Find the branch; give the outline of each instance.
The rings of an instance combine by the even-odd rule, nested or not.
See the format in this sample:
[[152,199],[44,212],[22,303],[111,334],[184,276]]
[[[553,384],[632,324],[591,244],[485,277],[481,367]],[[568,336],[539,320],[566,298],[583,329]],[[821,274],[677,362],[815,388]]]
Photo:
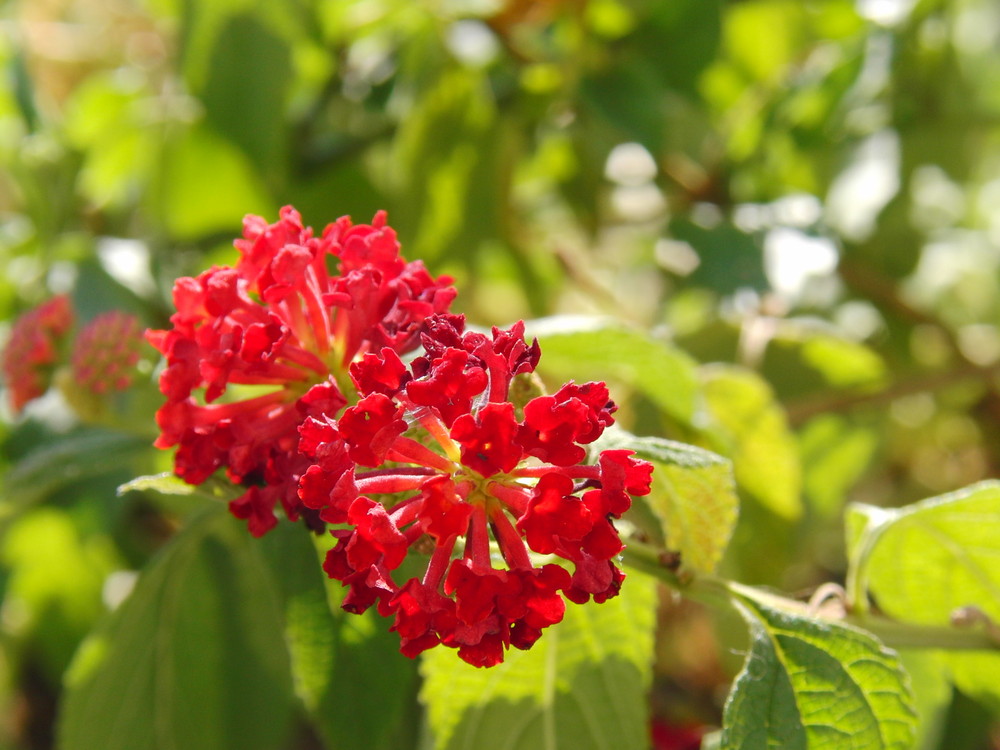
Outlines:
[[800,425],[819,414],[831,412],[840,412],[864,406],[884,406],[903,396],[925,392],[933,392],[952,385],[970,381],[982,381],[988,384],[992,380],[1000,376],[1000,363],[987,366],[980,366],[968,363],[946,371],[918,375],[908,379],[896,381],[883,390],[872,392],[855,392],[826,394],[797,401],[784,405],[789,420],[792,425]]

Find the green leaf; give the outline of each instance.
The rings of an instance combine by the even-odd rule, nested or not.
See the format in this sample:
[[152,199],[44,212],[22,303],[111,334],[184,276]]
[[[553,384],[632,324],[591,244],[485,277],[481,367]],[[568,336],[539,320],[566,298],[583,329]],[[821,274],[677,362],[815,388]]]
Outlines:
[[42,445],[22,458],[5,476],[3,501],[0,505],[0,519],[22,507],[44,498],[61,487],[120,469],[127,464],[128,459],[148,449],[148,441],[137,437],[109,431],[92,429],[79,432]]
[[777,747],[786,750],[837,749],[847,747],[908,750],[913,742],[916,718],[908,680],[896,654],[864,631],[842,624],[814,620],[777,610],[743,595],[733,601],[750,628],[751,646],[743,669],[737,677],[724,709],[722,747],[727,750],[752,750]]
[[205,126],[197,126],[168,146],[152,197],[160,219],[174,238],[195,239],[217,232],[238,232],[243,216],[249,213],[268,215],[273,211],[272,202],[260,177],[243,151]]
[[792,0],[762,0],[748,4],[741,4],[727,8],[724,30],[724,44],[729,55],[747,74],[757,81],[767,83],[783,74],[803,45],[806,13],[802,5]]
[[909,676],[914,695],[914,703],[918,717],[917,738],[914,744],[915,750],[937,750],[942,747],[942,736],[952,698],[952,688],[939,653],[925,650],[900,650],[899,655],[906,672]]
[[702,368],[704,391],[713,416],[721,429],[714,436],[717,450],[732,459],[738,484],[774,513],[787,520],[797,519],[802,513],[801,491],[802,475],[797,443],[789,427],[784,413],[766,381],[752,371],[734,366],[714,365]]
[[411,236],[408,253],[429,263],[447,256],[468,262],[477,255],[482,241],[498,239],[501,232],[500,207],[506,204],[505,192],[513,160],[508,155],[510,134],[498,127],[496,106],[483,76],[469,69],[439,75],[403,120],[394,141],[395,154],[391,162],[391,180],[400,186],[403,199],[395,203],[392,214],[402,236]]
[[[886,509],[859,504],[852,505],[848,519],[848,539],[850,596],[856,601],[871,593],[884,613],[900,620],[929,625],[947,626],[958,609],[972,605],[995,622],[1000,622],[1000,481],[991,480],[942,496],[931,498],[902,508]],[[1000,653],[947,654],[945,658],[957,686],[972,696],[1000,708],[1000,688],[995,677],[1000,667]]]
[[800,447],[802,463],[805,468],[804,489],[812,508],[822,517],[827,519],[840,514],[846,494],[860,478],[871,462],[878,447],[878,438],[873,428],[859,425],[837,414],[823,414],[810,421],[800,434]]
[[650,679],[655,601],[653,580],[630,571],[619,596],[600,604],[568,605],[564,621],[546,630],[529,651],[510,650],[503,664],[487,669],[477,669],[461,662],[453,651],[438,647],[424,653],[422,667],[425,681],[421,697],[427,707],[430,730],[438,750],[492,750],[498,748],[537,748],[541,750],[645,750],[648,746],[648,717],[646,692]]
[[680,551],[683,568],[709,574],[715,570],[728,544],[737,520],[739,505],[730,461],[714,453],[694,446],[654,437],[635,437],[622,430],[612,430],[599,443],[598,448],[623,448],[635,451],[636,455],[654,464],[653,481],[650,495],[635,500],[648,504],[661,525],[665,546],[673,551]]
[[685,218],[677,218],[670,222],[669,231],[672,236],[691,245],[698,254],[700,261],[698,266],[688,278],[688,282],[708,287],[719,294],[729,295],[741,288],[750,288],[764,292],[771,288],[764,271],[762,245],[754,236],[738,229],[733,224],[723,223],[709,227],[696,224]]
[[[649,14],[628,40],[665,84],[697,97],[697,85],[700,74],[717,53],[721,29],[721,0],[677,0],[667,3],[651,3]],[[663,52],[666,48],[670,50],[670,64],[664,64]]]
[[[292,73],[289,48],[285,41],[271,32],[269,28],[251,14],[241,13],[229,19],[214,43],[205,87],[201,94],[208,121],[216,131],[241,148],[253,161],[259,173],[266,175],[274,185],[285,163],[286,123],[285,103]],[[256,106],[248,107],[249,102],[256,102]]]
[[169,472],[165,472],[155,475],[147,475],[138,477],[119,486],[116,493],[120,496],[135,491],[155,491],[163,494],[182,495],[188,495],[195,494],[198,490],[198,486],[189,484],[179,477]]
[[108,623],[85,643],[67,674],[67,691],[59,727],[60,750],[133,750],[137,748],[201,750],[270,750],[284,747],[290,722],[292,687],[279,607],[265,567],[245,530],[223,511],[204,514],[175,537],[165,551],[141,577],[133,593],[112,615]]
[[808,337],[802,344],[801,354],[804,361],[819,371],[831,386],[841,388],[863,386],[874,387],[882,384],[888,374],[885,362],[873,350],[861,343],[829,335],[817,335]]
[[696,365],[692,358],[668,342],[656,339],[612,320],[579,316],[558,316],[531,321],[527,327],[527,337],[538,337],[543,353],[539,365],[540,371],[554,377],[571,378],[579,382],[589,379],[621,381],[643,393],[666,414],[685,425],[692,425],[702,414],[697,389]]
[[151,491],[169,495],[191,496],[195,495],[211,499],[228,501],[237,498],[246,490],[219,476],[213,476],[199,485],[192,485],[170,472],[165,472],[160,474],[140,476],[121,485],[117,489],[117,494],[121,496],[132,491]]
[[261,540],[264,557],[277,583],[286,621],[286,634],[296,691],[304,704],[317,731],[329,747],[341,750],[398,750],[415,745],[418,733],[415,711],[417,683],[416,662],[398,653],[399,637],[388,631],[389,620],[379,617],[373,608],[362,615],[347,614],[337,606],[342,591],[339,582],[332,582],[323,575],[318,551],[302,524],[280,524]]

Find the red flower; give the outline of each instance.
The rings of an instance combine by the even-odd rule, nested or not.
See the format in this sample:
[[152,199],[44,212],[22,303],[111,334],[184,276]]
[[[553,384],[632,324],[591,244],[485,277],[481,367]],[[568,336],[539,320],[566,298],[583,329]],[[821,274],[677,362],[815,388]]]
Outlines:
[[[159,384],[167,400],[156,416],[162,433],[155,444],[162,448],[178,446],[174,471],[189,483],[200,483],[221,467],[233,481],[249,488],[229,507],[259,537],[276,523],[274,508],[279,501],[292,521],[302,514],[316,522],[342,517],[347,510],[317,514],[318,504],[297,494],[299,479],[313,463],[297,453],[298,427],[308,418],[333,417],[358,398],[346,373],[351,363],[373,352],[405,353],[417,348],[425,317],[445,311],[456,294],[447,277],[432,278],[420,262],[407,262],[400,256],[397,238],[380,211],[370,225],[353,225],[349,217],[340,218],[316,238],[294,209],[286,206],[274,225],[255,215],[245,218],[243,236],[234,243],[241,256],[234,267],[215,267],[194,278],[179,278],[174,287],[175,312],[169,329],[147,331],[147,338],[167,359]],[[331,276],[327,263],[336,260],[340,273]],[[368,393],[378,390],[367,381]]]
[[29,401],[43,395],[50,385],[53,372],[59,361],[59,349],[62,341],[72,326],[74,318],[69,299],[66,295],[59,295],[24,314],[16,320],[2,358],[2,370],[9,389],[12,407],[15,412],[20,412]]
[[74,384],[97,395],[102,395],[113,390],[124,390],[131,386],[144,343],[138,319],[134,316],[120,311],[113,311],[97,315],[82,329],[75,339],[71,359]]
[[[459,316],[443,315],[428,317],[422,337],[425,353],[406,370],[391,349],[371,353],[351,367],[352,382],[364,396],[339,419],[308,417],[301,428],[300,450],[315,461],[299,481],[301,502],[353,527],[332,532],[337,540],[323,568],[351,589],[344,607],[357,612],[377,603],[380,612],[393,615],[403,654],[412,656],[439,643],[457,649],[461,659],[480,667],[499,663],[508,647],[528,649],[547,627],[563,619],[565,599],[602,601],[617,594],[624,576],[612,560],[623,547],[612,522],[629,508],[630,496],[648,493],[652,466],[624,450],[602,452],[596,465],[580,464],[587,451],[581,445],[595,441],[612,419],[613,406],[603,383],[566,384],[553,396],[541,396],[526,403],[521,420],[507,396],[514,376],[533,371],[540,354],[537,343],[526,344],[521,323],[508,330],[493,329],[491,336],[466,331]],[[434,548],[423,577],[398,583],[391,577],[413,545]],[[531,553],[558,556],[573,567],[573,573],[553,562],[536,564]]]

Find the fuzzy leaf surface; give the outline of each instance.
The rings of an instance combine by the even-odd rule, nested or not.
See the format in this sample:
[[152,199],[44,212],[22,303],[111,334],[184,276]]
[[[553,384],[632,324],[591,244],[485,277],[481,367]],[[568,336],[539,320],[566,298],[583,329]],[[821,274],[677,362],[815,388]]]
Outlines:
[[777,747],[786,750],[814,750],[852,748],[908,750],[914,739],[916,717],[909,682],[897,656],[865,631],[845,625],[815,620],[778,610],[742,595],[734,602],[750,628],[751,644],[744,666],[733,686],[724,711],[721,745],[722,750],[754,750]]

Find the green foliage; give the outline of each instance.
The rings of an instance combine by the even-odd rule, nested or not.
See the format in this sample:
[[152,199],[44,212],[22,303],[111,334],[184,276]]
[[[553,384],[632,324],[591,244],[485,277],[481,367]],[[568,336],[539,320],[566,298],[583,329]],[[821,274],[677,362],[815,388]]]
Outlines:
[[911,748],[916,718],[908,681],[897,656],[867,633],[841,624],[825,623],[775,610],[764,603],[739,595],[733,600],[750,627],[751,645],[742,673],[737,677],[726,705],[721,748],[835,748],[849,745],[872,748]]
[[710,410],[720,426],[714,437],[724,454],[732,456],[737,482],[770,510],[785,519],[795,519],[801,512],[801,469],[795,440],[787,425],[785,417],[767,383],[752,372],[730,367],[710,367],[703,370],[704,387]]
[[285,618],[285,640],[288,646],[296,692],[306,709],[317,734],[332,747],[350,749],[382,748],[386,750],[415,746],[417,732],[414,706],[417,686],[416,663],[403,658],[385,659],[397,649],[397,637],[387,631],[387,623],[372,610],[359,617],[330,606],[339,604],[342,594],[338,586],[323,575],[317,550],[302,527],[283,526],[264,539],[263,554],[278,590]]
[[220,512],[209,512],[188,526],[145,574],[108,623],[85,642],[67,676],[69,689],[60,729],[60,746],[68,750],[99,747],[109,748],[279,748],[287,738],[292,706],[287,652],[283,646],[281,614],[275,592],[252,542]]
[[[1000,483],[990,481],[893,511],[861,505],[852,506],[848,537],[854,597],[873,596],[881,610],[901,620],[933,625],[948,625],[955,617],[969,622],[968,627],[981,627],[1000,618],[1000,572],[995,563],[1000,550]],[[1000,697],[994,674],[1000,663],[996,654],[954,653],[943,657],[955,685],[965,692],[1000,707]]]
[[[6,1],[0,54],[0,228],[0,346],[18,314],[59,292],[70,293],[81,324],[106,310],[125,309],[153,328],[168,326],[174,280],[232,260],[242,217],[294,204],[317,231],[344,213],[364,222],[385,208],[409,258],[456,279],[459,310],[480,330],[523,318],[543,349],[538,372],[550,392],[564,381],[608,380],[618,426],[592,448],[627,448],[656,465],[652,490],[620,522],[627,562],[673,590],[658,598],[644,575],[631,571],[618,600],[568,608],[565,621],[497,669],[476,672],[440,648],[413,662],[398,654],[398,638],[374,611],[352,616],[318,565],[331,539],[285,523],[253,542],[220,508],[240,492],[220,473],[196,488],[171,475],[171,454],[154,449],[158,366],[147,349],[138,386],[108,399],[77,393],[66,369],[50,392],[18,416],[0,407],[0,712],[0,748],[46,747],[58,714],[61,748],[282,748],[647,747],[649,728],[697,728],[722,747],[909,747],[932,750],[985,746],[1000,721],[998,686],[1000,401],[1000,253],[997,249],[1000,61],[993,49],[1000,25],[992,0],[865,3],[848,0],[568,0],[420,3],[403,0],[154,0],[132,3]],[[721,575],[799,594],[846,582],[845,601],[803,604],[716,579]],[[742,672],[730,656],[742,647],[734,603],[751,637]],[[136,573],[137,588],[119,604],[115,584]]]
[[655,438],[637,438],[619,431],[606,434],[599,443],[600,448],[624,448],[634,451],[635,455],[651,462],[654,467],[651,494],[640,501],[649,506],[659,525],[659,543],[671,551],[680,553],[680,561],[684,569],[700,573],[714,572],[727,546],[738,515],[739,502],[733,477],[731,462],[711,452],[686,444]]
[[106,430],[86,429],[56,441],[42,442],[21,458],[5,477],[4,498],[0,513],[5,516],[15,513],[25,506],[42,499],[60,489],[91,477],[103,475],[114,469],[126,467],[128,458],[148,449],[148,442],[130,435]]
[[421,696],[427,707],[433,747],[451,750],[471,748],[617,748],[638,749],[646,747],[648,717],[643,697],[650,680],[649,659],[653,633],[653,581],[638,573],[627,572],[628,582],[621,595],[600,605],[568,606],[564,620],[551,628],[529,651],[510,653],[504,663],[488,670],[472,668],[444,649],[434,649],[423,656],[422,670],[425,680]]
[[667,342],[659,342],[640,332],[627,329],[614,321],[583,318],[556,318],[533,321],[526,335],[537,337],[545,352],[541,365],[542,372],[551,374],[555,378],[573,377],[579,381],[614,379],[631,386],[653,402],[668,416],[688,425],[697,418],[700,406],[696,385],[695,364],[688,356]]

